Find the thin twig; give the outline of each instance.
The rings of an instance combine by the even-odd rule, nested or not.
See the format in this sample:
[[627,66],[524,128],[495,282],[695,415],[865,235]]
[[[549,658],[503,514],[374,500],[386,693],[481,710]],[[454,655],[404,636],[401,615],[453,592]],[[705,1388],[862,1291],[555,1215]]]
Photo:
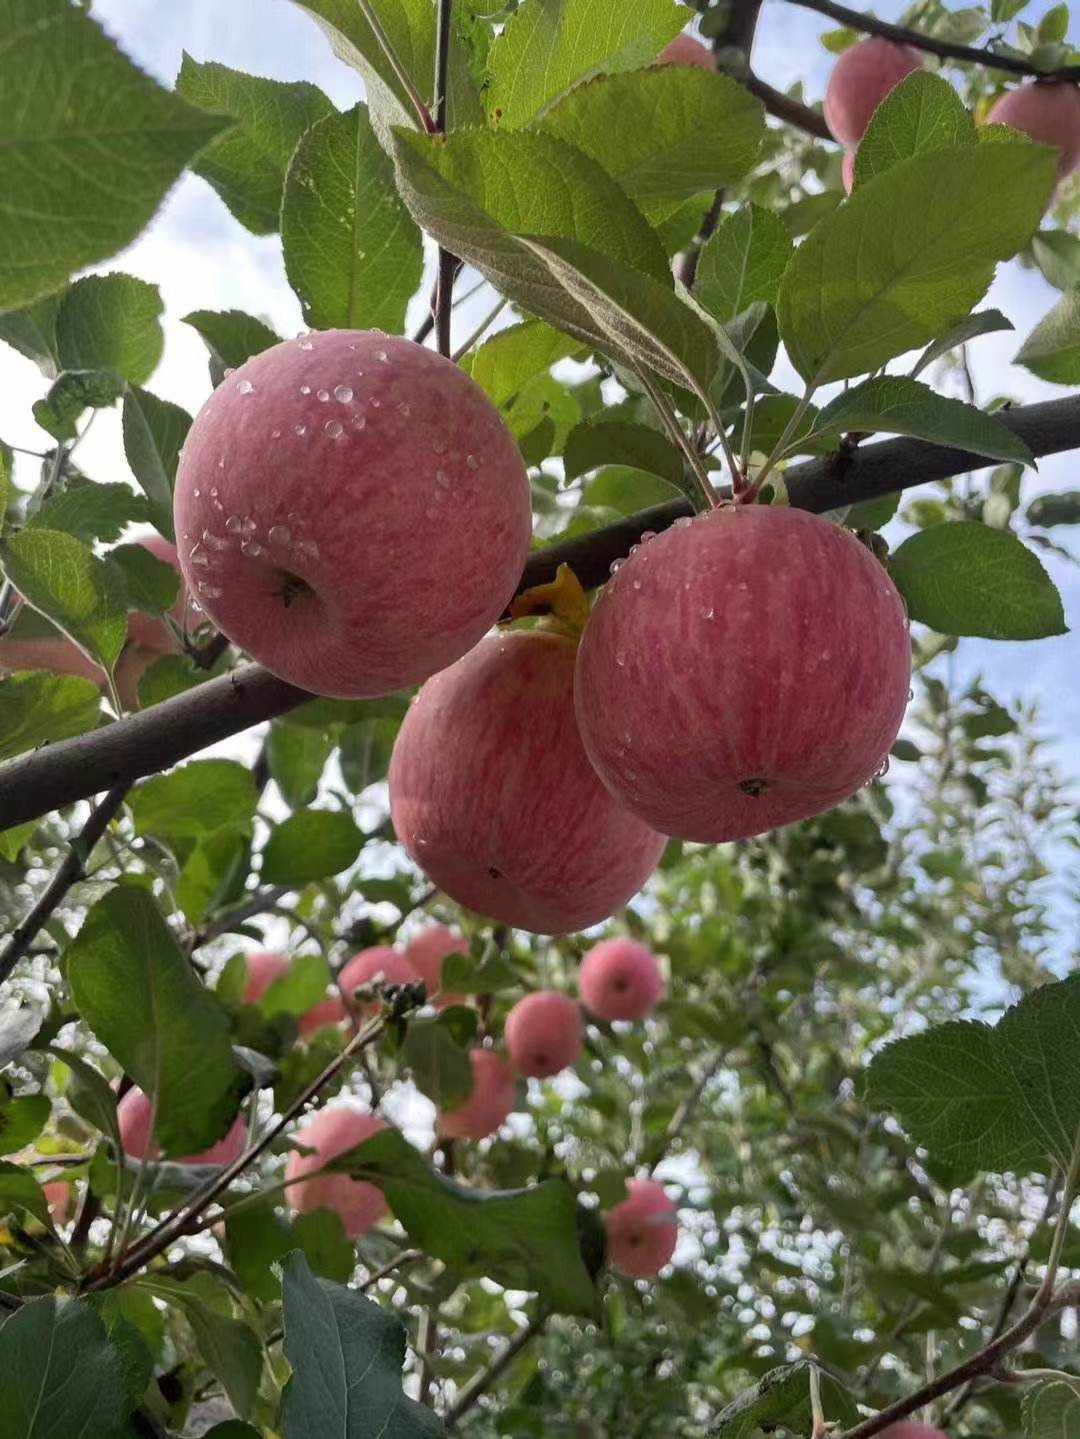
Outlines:
[[659,1143],[658,1152],[648,1161],[648,1172],[653,1173],[693,1120],[705,1091],[708,1085],[723,1065],[726,1050],[719,1050],[703,1068],[688,1092],[684,1095]]
[[[446,134],[448,106],[448,74],[451,37],[452,0],[438,0],[436,28],[435,69],[433,106],[433,132],[439,134]],[[460,266],[458,258],[440,245],[438,250],[435,300],[433,308],[437,350],[439,354],[450,358],[452,347],[451,330],[453,285]]]
[[452,360],[457,363],[487,331],[509,301],[503,296],[498,302],[488,313],[466,340],[451,355]]
[[434,133],[434,124],[431,113],[421,97],[411,77],[395,51],[391,42],[372,7],[370,0],[355,0],[359,7],[386,59],[414,108],[422,128],[429,133]]
[[458,1422],[476,1403],[543,1327],[544,1319],[534,1318],[519,1328],[487,1366],[470,1380],[443,1416],[445,1431],[450,1432]]
[[251,892],[248,898],[200,926],[189,935],[186,945],[189,952],[230,931],[252,917],[273,910],[283,898],[295,891],[287,886],[273,886]]

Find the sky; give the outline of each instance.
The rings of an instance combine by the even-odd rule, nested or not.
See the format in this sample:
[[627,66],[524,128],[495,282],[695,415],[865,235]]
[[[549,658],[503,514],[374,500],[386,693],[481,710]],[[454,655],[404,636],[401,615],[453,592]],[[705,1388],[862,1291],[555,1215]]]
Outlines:
[[[300,307],[286,284],[277,237],[253,237],[234,220],[213,191],[197,177],[185,176],[175,188],[146,232],[127,250],[99,269],[121,268],[160,285],[165,303],[166,352],[150,388],[194,412],[209,393],[203,342],[180,318],[194,308],[241,308],[264,317],[285,335],[302,329]],[[277,79],[314,81],[343,109],[363,96],[359,77],[333,56],[322,32],[291,0],[136,0],[95,0],[93,12],[129,55],[166,84],[174,79],[185,50],[199,60],[213,60]],[[1037,700],[1043,708],[1055,759],[1069,775],[1080,781],[1080,675],[1073,635],[1030,643],[963,642],[955,669],[962,679],[979,671],[998,698]],[[1006,265],[984,303],[1002,309],[1013,321],[1018,333],[984,336],[971,348],[977,387],[983,400],[1006,391],[1021,401],[1065,394],[1010,364],[1020,339],[1058,298],[1039,275]],[[759,75],[783,89],[801,78],[809,98],[821,97],[832,60],[816,39],[831,23],[784,0],[764,0],[753,60]],[[10,443],[41,449],[47,441],[29,414],[44,385],[34,365],[0,345],[0,434]],[[80,454],[80,463],[96,478],[126,475],[116,410],[99,416]],[[1026,492],[1079,487],[1075,456],[1049,458],[1025,481]],[[1052,559],[1047,564],[1062,593],[1070,627],[1080,626],[1080,569]],[[901,0],[876,0],[876,13],[888,18],[899,14]],[[1050,0],[1033,0],[1024,16],[1035,19],[1049,7]],[[471,319],[463,312],[460,333],[467,333]]]

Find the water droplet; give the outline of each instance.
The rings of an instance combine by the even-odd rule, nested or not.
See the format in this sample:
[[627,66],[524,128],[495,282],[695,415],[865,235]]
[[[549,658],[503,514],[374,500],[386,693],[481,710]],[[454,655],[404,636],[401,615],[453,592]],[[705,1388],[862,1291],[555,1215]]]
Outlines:
[[229,541],[225,538],[216,534],[208,529],[204,529],[202,533],[202,540],[209,548],[221,551],[229,548]]
[[299,387],[300,394],[306,396],[311,394],[311,386],[304,384]]
[[236,387],[237,392],[244,395],[252,393],[254,389],[254,385],[248,379],[243,379],[237,382]]
[[291,532],[286,526],[280,525],[276,525],[270,528],[267,537],[269,542],[272,546],[285,547],[290,543],[292,537]]
[[341,403],[346,404],[350,403],[353,399],[353,391],[351,386],[340,384],[335,387],[333,392],[335,399]]
[[304,351],[311,351],[314,347],[313,342],[305,337],[303,337],[298,340],[298,348]]
[[445,441],[440,437],[435,440],[432,445],[433,452],[437,455],[445,453],[447,446]]
[[231,377],[235,372],[235,367],[226,367],[223,372],[223,377],[227,379]]
[[382,363],[388,362],[388,355],[386,351],[382,349],[380,349],[373,352],[375,360]]
[[222,471],[225,467],[225,462],[224,457],[220,457],[218,463],[217,467]]
[[656,532],[651,530],[642,531],[641,540],[643,544],[647,543],[656,537]]
[[701,618],[708,620],[714,619],[715,611],[714,607],[710,605],[702,608],[701,613]]
[[199,487],[195,487],[192,492],[193,494],[193,498],[197,499],[201,497],[201,490]]
[[381,407],[381,401],[378,397],[372,396],[369,400],[370,405],[373,409],[377,409]]
[[435,475],[436,483],[443,489],[449,488],[451,482],[448,474],[443,469],[437,469]]
[[321,402],[328,402],[330,397],[329,391],[321,387],[316,393],[317,395],[317,399]]
[[886,754],[875,773],[875,778],[882,778],[888,773],[890,766],[890,756]]
[[307,427],[302,424],[298,424],[293,427],[294,433],[298,437],[302,437],[306,435],[307,431]]
[[303,540],[298,543],[298,548],[300,552],[313,559],[318,559],[320,555],[320,551],[316,542],[312,540]]
[[196,544],[189,553],[189,563],[193,566],[201,568],[209,567],[209,557],[201,544]]
[[674,523],[673,528],[682,529],[689,527],[693,522],[691,517],[686,517],[685,516],[677,519]]
[[909,703],[913,701],[915,692],[913,688],[909,688],[907,696],[907,700]]
[[253,540],[244,540],[241,545],[241,552],[246,556],[250,558],[259,558],[264,552],[262,546]]
[[411,408],[405,401],[401,401],[396,406],[397,411],[404,416],[408,417],[411,413]]
[[325,435],[331,439],[337,439],[343,434],[343,426],[338,420],[329,420],[323,424],[323,431]]
[[359,431],[364,429],[366,425],[366,419],[364,416],[358,416],[355,420],[353,424],[354,429]]
[[637,553],[640,548],[640,544],[634,544],[630,547],[629,554],[631,556]]
[[225,527],[228,532],[233,533],[240,533],[242,528],[242,522],[240,517],[235,515],[229,515],[225,521]]
[[636,591],[640,591],[642,587],[642,580],[635,579],[632,584],[632,588]]
[[475,471],[479,469],[479,462],[475,456],[469,453],[466,458],[466,465],[470,470]]
[[612,561],[609,567],[609,573],[614,576],[621,569],[622,561],[617,559],[617,560]]
[[271,439],[276,440],[280,438],[282,433],[281,429],[275,429],[271,431]]
[[625,655],[621,652],[616,652],[615,660],[618,667],[625,667],[626,660]]
[[200,594],[206,598],[213,599],[220,598],[223,593],[222,589],[216,586],[207,583],[200,580],[197,584],[197,588]]

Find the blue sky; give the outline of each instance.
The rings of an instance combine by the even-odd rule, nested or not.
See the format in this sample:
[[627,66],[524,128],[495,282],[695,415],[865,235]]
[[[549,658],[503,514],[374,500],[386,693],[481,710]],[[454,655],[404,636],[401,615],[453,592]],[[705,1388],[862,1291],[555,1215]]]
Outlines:
[[[256,238],[243,231],[204,182],[187,176],[176,188],[149,229],[115,264],[160,285],[166,304],[166,352],[152,388],[194,410],[207,394],[205,357],[200,339],[178,320],[191,309],[239,307],[265,316],[284,334],[301,329],[300,308],[286,285],[277,238]],[[183,52],[276,78],[313,80],[344,108],[363,94],[358,77],[332,56],[324,36],[306,14],[287,0],[214,0],[95,0],[94,13],[131,56],[166,83],[174,78]],[[1071,635],[1029,644],[969,641],[962,644],[958,670],[963,676],[977,670],[1001,699],[1019,696],[1040,701],[1058,760],[1069,774],[1080,780],[1080,679],[1075,638]],[[801,78],[810,97],[821,97],[831,60],[816,38],[829,22],[784,0],[766,0],[758,30],[754,64],[761,75],[782,88]],[[972,348],[976,378],[983,399],[1005,391],[1023,400],[1063,394],[1010,364],[1018,337],[1007,334],[986,336]],[[43,439],[30,417],[30,404],[40,395],[41,379],[29,363],[0,346],[0,380],[5,398],[1,432],[7,441],[36,448]],[[1004,310],[1022,336],[1052,304],[1057,295],[1036,274],[1005,266],[986,303]],[[82,454],[88,472],[101,477],[124,469],[117,417],[112,412],[98,418]],[[1039,474],[1026,480],[1028,491],[1078,487],[1076,456],[1044,460]],[[1080,570],[1051,560],[1049,566],[1063,593],[1069,625],[1080,626]],[[900,0],[876,0],[876,13],[891,17],[900,12]],[[1024,14],[1035,19],[1048,8],[1050,0],[1035,0]]]

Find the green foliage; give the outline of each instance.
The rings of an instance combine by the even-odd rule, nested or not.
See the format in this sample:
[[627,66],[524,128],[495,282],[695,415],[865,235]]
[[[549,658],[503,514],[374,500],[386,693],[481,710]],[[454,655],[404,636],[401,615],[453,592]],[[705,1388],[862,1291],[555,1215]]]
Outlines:
[[124,383],[120,376],[108,370],[72,370],[61,373],[44,397],[33,404],[33,415],[40,427],[57,440],[70,440],[76,438],[78,422],[87,408],[107,408],[123,395]]
[[100,691],[92,681],[76,676],[51,675],[44,670],[0,677],[0,759],[5,759],[47,742],[63,739],[95,727],[100,720]]
[[180,407],[160,398],[148,391],[133,387],[125,392],[123,406],[123,439],[125,455],[131,470],[150,504],[153,522],[161,534],[170,539],[174,537],[172,514],[172,492],[181,449],[191,423],[191,417]]
[[196,330],[205,342],[210,353],[211,382],[216,386],[224,376],[225,369],[237,368],[252,356],[278,343],[280,338],[264,321],[237,310],[218,312],[202,310],[193,312],[184,317],[183,322]]
[[128,608],[159,616],[164,614],[176,603],[179,592],[179,578],[174,568],[154,555],[142,544],[125,544],[110,551],[107,561],[121,571]]
[[363,843],[363,836],[350,815],[340,811],[304,809],[297,811],[273,830],[263,851],[262,877],[269,883],[298,885],[339,873],[354,862]]
[[0,561],[7,576],[33,607],[53,622],[85,651],[109,670],[113,667],[123,645],[127,632],[125,587],[115,571],[72,535],[33,527],[0,542]]
[[884,99],[875,111],[855,154],[855,184],[860,185],[889,170],[900,161],[928,151],[974,145],[977,139],[974,122],[954,88],[943,79],[922,69],[907,76]]
[[28,526],[53,531],[62,531],[89,545],[95,540],[115,541],[127,525],[147,521],[148,508],[141,497],[134,495],[127,486],[117,483],[74,484],[49,498],[27,521]]
[[250,1326],[232,1316],[230,1303],[223,1286],[209,1275],[197,1275],[183,1283],[155,1275],[138,1281],[140,1289],[180,1309],[190,1326],[197,1346],[211,1370],[220,1381],[229,1399],[241,1417],[249,1417],[254,1407],[263,1365],[263,1349],[258,1337]]
[[784,225],[772,212],[751,204],[729,214],[701,249],[694,286],[695,297],[720,322],[730,321],[759,300],[775,306],[782,277],[793,253],[793,246]]
[[[661,433],[644,425],[622,421],[610,421],[599,418],[586,421],[575,427],[567,438],[563,455],[566,479],[571,480],[602,465],[621,464],[656,475],[679,487],[682,481],[683,463],[681,454]],[[601,503],[594,498],[591,503]]]
[[1026,1439],[1056,1439],[1056,1436],[1067,1435],[1080,1421],[1080,1382],[1064,1378],[1032,1386],[1023,1398],[1023,1432]]
[[[770,1370],[750,1389],[736,1397],[717,1417],[709,1432],[711,1439],[749,1439],[763,1430],[768,1433],[777,1424],[796,1433],[809,1432],[811,1417],[809,1378],[811,1362],[800,1362]],[[826,1376],[823,1380],[823,1406],[836,1422],[841,1419],[846,1424],[857,1419],[857,1412],[849,1398],[833,1379]]]
[[0,1435],[5,1439],[80,1439],[88,1433],[112,1433],[129,1410],[123,1360],[117,1348],[109,1342],[103,1322],[85,1302],[49,1296],[27,1303],[0,1327],[0,1367],[5,1376],[5,1402],[0,1414]]
[[248,829],[255,809],[256,795],[250,774],[241,764],[227,760],[204,760],[191,762],[167,774],[148,779],[135,788],[129,802],[136,831],[169,840],[199,839],[225,829]]
[[1080,290],[1069,290],[1054,306],[1027,337],[1016,356],[1016,362],[1023,365],[1040,378],[1057,384],[1075,384],[1080,377]]
[[468,1098],[473,1088],[472,1071],[467,1051],[455,1036],[452,1011],[432,1018],[419,1017],[409,1026],[402,1050],[402,1058],[407,1065],[419,1090],[435,1103],[441,1111],[456,1108]]

